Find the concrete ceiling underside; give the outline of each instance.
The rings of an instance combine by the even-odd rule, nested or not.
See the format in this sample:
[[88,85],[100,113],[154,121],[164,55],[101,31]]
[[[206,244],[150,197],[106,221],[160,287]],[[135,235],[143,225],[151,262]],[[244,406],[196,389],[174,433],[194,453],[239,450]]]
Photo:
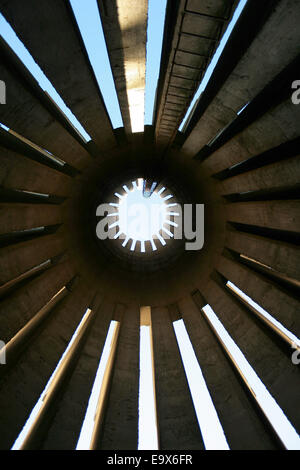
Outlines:
[[237,5],[238,1],[205,1],[199,2],[192,0],[177,0],[171,4],[169,1],[169,23],[165,32],[165,41],[162,56],[163,60],[161,65],[160,78],[161,82],[158,95],[156,115],[156,135],[158,140],[166,144],[173,140],[178,128],[186,113],[188,108],[223,35]]

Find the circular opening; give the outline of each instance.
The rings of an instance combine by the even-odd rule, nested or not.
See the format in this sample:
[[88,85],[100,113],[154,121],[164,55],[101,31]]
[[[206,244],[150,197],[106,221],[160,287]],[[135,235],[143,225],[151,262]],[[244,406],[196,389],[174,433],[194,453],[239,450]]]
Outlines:
[[178,204],[172,202],[173,195],[168,192],[164,186],[159,189],[155,189],[151,194],[143,190],[144,182],[143,178],[139,178],[130,185],[123,185],[123,193],[115,193],[118,202],[111,202],[110,205],[116,208],[116,212],[110,214],[118,219],[110,225],[109,228],[116,228],[117,232],[114,238],[123,239],[122,247],[136,252],[137,242],[140,241],[140,248],[141,252],[146,252],[145,242],[150,241],[152,251],[156,251],[158,243],[165,247],[168,239],[173,237],[172,228],[177,226],[176,222],[170,220],[177,215],[170,209]]

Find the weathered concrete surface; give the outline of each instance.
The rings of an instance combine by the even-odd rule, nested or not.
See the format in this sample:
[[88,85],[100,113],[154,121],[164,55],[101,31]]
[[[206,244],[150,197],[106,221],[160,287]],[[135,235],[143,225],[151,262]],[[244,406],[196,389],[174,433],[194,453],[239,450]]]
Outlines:
[[50,427],[42,447],[43,450],[75,450],[88,404],[88,402],[105,342],[106,336],[113,313],[114,305],[106,302],[99,298],[100,304],[97,308],[97,315],[93,324],[85,345],[70,379],[65,389],[61,400],[58,405],[57,410]]
[[298,47],[300,36],[298,25],[300,20],[300,10],[298,0],[282,0],[274,6],[274,10],[267,22],[252,43],[237,66],[233,71],[212,103],[206,111],[183,146],[183,150],[191,154],[195,154],[206,144],[225,126],[235,117],[238,111],[261,91],[267,83],[295,58],[299,51]]
[[[0,411],[2,418],[0,426],[0,443],[1,449],[11,448],[29,415],[55,368],[60,358],[67,346],[93,295],[86,287],[78,285],[78,289],[51,312],[50,317],[39,333],[23,353],[18,362],[1,381],[1,398]],[[9,430],[5,424],[9,421]]]
[[157,411],[160,441],[160,449],[165,450],[176,449],[180,450],[185,449],[203,449],[203,443],[194,408],[178,347],[172,323],[166,308],[157,308],[152,308],[153,351],[154,351]]
[[179,302],[180,310],[203,374],[226,437],[229,446],[231,450],[264,449],[273,449],[275,445],[271,438],[269,431],[261,420],[254,407],[251,399],[241,386],[241,382],[237,377],[225,356],[223,351],[204,318],[200,310],[203,305],[196,306],[192,298],[186,298]]
[[1,304],[1,328],[0,332],[2,340],[7,341],[11,339],[51,298],[74,277],[75,273],[68,262],[64,262],[48,270],[37,278],[29,282],[24,286],[18,290],[16,294],[4,300]]
[[139,378],[139,321],[140,317],[138,305],[132,305],[128,308],[125,308],[121,324],[121,329],[119,335],[117,351],[115,359],[114,369],[103,430],[99,445],[99,449],[106,450],[112,450],[117,448],[120,450],[133,450],[137,449],[138,439],[138,400]]
[[[163,49],[162,55],[168,57],[160,76],[157,116],[156,127],[156,136],[161,143],[166,143],[174,138],[175,133],[189,106],[191,100],[201,81],[219,42],[225,30],[228,21],[234,12],[237,2],[205,1],[198,2],[181,0],[178,4],[178,13],[172,24],[172,30],[171,48],[165,43],[166,50]],[[171,17],[174,2],[170,2],[168,13]],[[223,17],[226,21],[219,21]]]
[[295,157],[293,158],[286,158],[279,162],[264,166],[264,167],[235,176],[224,181],[221,184],[222,188],[221,193],[223,195],[242,192],[259,190],[278,189],[296,186],[300,180],[300,157]]
[[125,0],[115,0],[107,2],[98,1],[107,47],[119,101],[125,129],[128,133],[131,132],[143,131],[144,125],[144,99],[145,87],[146,53],[147,20],[148,0],[133,0],[129,2]]
[[212,174],[220,171],[255,155],[260,154],[281,144],[296,138],[300,135],[299,123],[300,115],[300,106],[294,105],[290,98],[272,109],[267,113],[233,138],[207,158],[203,163],[203,167],[205,168]]
[[26,271],[55,256],[63,252],[65,247],[64,246],[63,239],[58,235],[48,235],[43,238],[32,240],[14,245],[13,245],[0,249],[1,266],[0,273],[0,285],[4,284],[4,283],[13,279]]
[[54,224],[59,224],[62,220],[61,208],[53,205],[37,204],[38,205],[30,204],[8,204],[2,203],[0,206],[0,233],[3,234],[19,230],[22,230]]
[[17,153],[1,147],[0,150],[0,182],[2,187],[13,189],[27,190],[40,193],[57,195],[58,196],[66,196],[69,194],[71,186],[71,178],[53,169],[48,168],[41,164],[28,159]]
[[0,66],[0,75],[2,80],[9,85],[7,88],[6,105],[0,107],[0,122],[38,145],[42,148],[47,150],[76,168],[80,169],[84,168],[92,157],[87,152],[78,142],[75,138],[68,133],[62,124],[58,121],[49,107],[50,105],[49,101],[45,94],[36,81],[20,61],[1,39],[0,44],[1,63]]
[[111,125],[97,81],[87,55],[84,44],[70,5],[62,0],[54,0],[50,2],[46,0],[29,0],[24,8],[21,2],[17,1],[1,1],[0,7],[1,11],[29,51],[63,99],[101,150],[110,148],[116,144]]
[[299,270],[300,256],[299,249],[291,244],[285,243],[282,241],[267,239],[260,236],[234,231],[229,231],[226,240],[226,246],[240,253],[253,258],[260,262],[265,264],[280,272],[284,273],[294,279],[299,279]]
[[239,263],[223,257],[222,256],[216,268],[221,275],[226,279],[234,283],[262,307],[266,309],[272,316],[280,322],[288,329],[298,336],[300,332],[299,309],[299,301],[279,289],[266,279],[254,272],[249,268]]
[[[130,175],[140,177],[151,157],[160,158],[161,154],[142,134],[134,134],[107,153],[108,159],[93,159],[55,113],[32,79],[14,57],[3,53],[0,78],[8,81],[11,104],[0,108],[0,120],[42,147],[46,148],[82,172],[72,179],[28,156],[25,144],[16,152],[0,149],[1,184],[6,188],[40,192],[69,197],[63,205],[6,203],[1,205],[0,221],[1,233],[44,225],[63,223],[59,233],[21,242],[11,238],[0,252],[2,258],[1,279],[5,282],[48,257],[66,251],[66,260],[16,287],[0,306],[0,339],[9,340],[65,285],[78,273],[82,282],[75,283],[68,296],[48,317],[16,363],[1,381],[0,426],[0,448],[9,448],[17,436],[63,352],[76,326],[95,295],[102,301],[90,335],[74,370],[65,385],[40,446],[45,449],[73,449],[76,444],[110,319],[122,319],[122,324],[104,425],[99,449],[137,449],[138,431],[139,333],[140,304],[152,307],[158,416],[162,449],[204,448],[167,306],[177,304],[171,318],[183,317],[231,449],[269,449],[277,446],[263,420],[201,314],[189,296],[195,290],[200,291],[213,308],[293,423],[299,425],[297,368],[291,364],[290,353],[271,331],[211,277],[231,280],[296,335],[300,333],[299,302],[268,275],[259,273],[237,261],[225,248],[247,255],[295,279],[299,279],[299,258],[295,241],[300,230],[298,200],[287,200],[284,191],[294,187],[298,177],[299,157],[278,156],[275,164],[263,165],[219,182],[210,175],[299,136],[299,110],[288,101],[279,104],[226,144],[201,164],[191,158],[222,126],[227,124],[249,97],[254,97],[297,54],[299,9],[296,1],[284,0],[274,9],[274,13],[196,127],[182,152],[173,149],[165,158],[166,177],[179,192],[181,200],[205,204],[205,247],[198,252],[186,252],[173,263],[163,249],[153,261],[153,273],[145,271],[141,252],[132,260],[128,251],[107,254],[102,244],[95,242],[95,208],[102,200],[102,188],[108,187],[110,193]],[[128,58],[140,51],[134,48],[135,40],[145,36],[145,2],[141,2],[143,27],[121,28],[111,41],[113,48],[119,43],[121,51],[113,50],[121,68],[125,65],[126,48],[121,40],[128,40]],[[77,110],[85,116],[85,103],[76,103],[77,97],[92,99],[88,89],[73,91],[62,83],[65,75],[61,61],[57,75],[53,63],[57,42],[49,56],[49,69]],[[222,195],[275,189],[284,199],[226,203]],[[125,84],[125,70],[115,69],[124,116],[129,120],[128,102]],[[24,20],[17,15],[24,32],[46,62],[44,38],[40,47],[28,31],[32,12],[24,11]],[[70,17],[61,16],[59,39],[67,35],[69,48],[75,30],[71,28]],[[208,43],[185,36],[182,47],[199,47],[204,53]],[[78,51],[74,66],[85,60],[77,35],[72,52]],[[58,7],[64,11],[63,3],[56,0],[43,9],[37,4],[39,15]],[[106,2],[107,10],[117,14],[119,2]],[[245,232],[234,231],[228,222],[243,223]],[[208,6],[221,8],[224,2],[201,2],[201,8]],[[123,318],[114,309],[116,304],[125,304]],[[92,83],[89,67],[85,61],[83,74],[88,73],[87,85]],[[102,123],[96,120],[90,128],[100,132]],[[124,23],[134,21],[137,17],[123,14]],[[200,3],[190,0],[187,8],[197,9]],[[27,8],[24,1],[15,6],[20,13]],[[189,20],[187,28],[196,33],[197,25]],[[202,27],[216,28],[201,17]],[[251,234],[251,228],[261,228],[260,235]],[[172,43],[166,50],[167,58],[172,56]],[[50,27],[44,37],[54,37]],[[115,31],[107,19],[108,31]],[[3,5],[10,9],[10,2],[2,1]],[[92,115],[86,113],[86,124]]]
[[300,224],[299,220],[300,208],[300,203],[296,199],[291,201],[267,201],[249,202],[229,204],[226,206],[227,220],[230,221],[256,225],[266,227],[289,231],[298,233]]
[[[300,380],[297,368],[292,362],[289,354],[284,354],[277,344],[272,340],[252,313],[247,312],[219,286],[215,283],[211,283],[201,290],[207,301],[220,319],[226,329],[240,348],[251,365],[291,422],[299,432],[300,426],[300,417],[299,408],[297,405],[299,392]],[[288,309],[285,307],[285,316],[288,317]]]

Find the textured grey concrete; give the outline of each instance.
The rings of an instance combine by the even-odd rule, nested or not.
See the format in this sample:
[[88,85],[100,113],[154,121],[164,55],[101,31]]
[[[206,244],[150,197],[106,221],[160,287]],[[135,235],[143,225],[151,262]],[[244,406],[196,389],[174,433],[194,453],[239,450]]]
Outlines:
[[230,204],[226,207],[227,217],[229,221],[252,224],[283,230],[289,230],[293,232],[299,232],[299,225],[300,203],[296,200],[292,200],[290,201],[267,201],[249,202]]
[[19,230],[23,230],[35,227],[39,227],[52,224],[59,224],[62,220],[61,208],[53,205],[48,205],[40,204],[42,205],[22,204],[12,204],[0,203],[0,233],[3,234]]
[[51,314],[51,316],[40,333],[23,354],[18,363],[3,379],[1,385],[1,393],[2,397],[1,408],[1,416],[10,422],[9,430],[1,425],[1,448],[9,448],[14,442],[49,379],[84,313],[91,299],[91,293],[88,293],[87,289],[79,287],[74,296],[68,296]]
[[277,163],[260,168],[228,179],[222,182],[222,194],[228,194],[249,191],[272,189],[277,189],[296,186],[299,182],[300,178],[300,162],[299,157],[293,157],[295,158],[286,159]]
[[152,309],[153,346],[155,363],[155,373],[157,400],[157,410],[160,441],[160,447],[162,450],[177,449],[203,449],[203,443],[191,397],[188,392],[188,385],[180,355],[172,323],[168,313],[167,309],[157,307]]
[[[202,293],[205,297],[220,319],[228,332],[242,351],[252,367],[280,406],[284,409],[286,415],[299,431],[300,418],[297,407],[299,386],[299,375],[297,369],[292,362],[289,354],[283,354],[276,343],[273,341],[256,320],[252,313],[247,313],[236,304],[235,300],[231,298],[224,292],[223,288],[214,283],[202,288]],[[285,308],[285,315],[288,316],[288,312]]]
[[129,108],[132,106],[132,100],[131,93],[140,93],[142,101],[140,104],[143,106],[143,98],[145,83],[146,57],[147,17],[148,4],[148,0],[132,0],[129,3],[123,0],[114,0],[107,2],[97,1],[99,8],[108,52],[116,89],[118,97],[125,130],[130,133],[132,128],[131,115],[134,110]]
[[299,303],[298,300],[288,295],[283,291],[273,285],[268,280],[249,269],[232,260],[222,257],[217,266],[218,271],[228,280],[232,281],[252,298],[262,306],[272,315],[297,335],[300,327],[297,311],[299,307]]
[[299,270],[300,256],[299,249],[295,246],[281,241],[269,240],[259,236],[239,232],[231,231],[227,234],[226,246],[240,253],[253,258],[267,265],[280,272],[284,272],[289,276],[295,279],[299,279]]
[[[0,178],[3,198],[0,203],[1,286],[49,258],[64,253],[64,257],[55,265],[15,286],[2,301],[0,307],[0,339],[8,342],[64,286],[78,276],[65,299],[51,311],[11,366],[1,371],[0,446],[6,450],[12,445],[67,345],[85,310],[93,304],[97,314],[81,351],[44,426],[36,447],[46,449],[72,449],[76,445],[110,319],[121,320],[121,328],[103,426],[98,449],[137,449],[138,434],[139,335],[140,306],[152,306],[155,376],[161,449],[203,449],[203,444],[171,321],[182,316],[231,449],[269,449],[279,447],[273,435],[201,313],[201,306],[209,302],[292,423],[299,429],[299,372],[291,361],[291,349],[225,288],[224,279],[234,282],[294,334],[300,334],[299,303],[296,293],[270,275],[276,271],[294,280],[299,279],[299,203],[295,190],[299,180],[299,159],[297,152],[280,154],[277,147],[299,136],[299,107],[286,97],[238,133],[202,162],[192,157],[236,116],[237,111],[249,100],[258,95],[299,53],[299,1],[279,0],[271,15],[190,134],[182,149],[175,146],[164,153],[170,134],[160,144],[152,138],[153,128],[146,128],[144,133],[130,134],[125,71],[126,60],[136,55],[143,69],[145,38],[146,2],[142,2],[142,24],[127,29],[111,23],[111,15],[118,19],[118,2],[101,2],[100,8],[127,135],[119,131],[117,146],[77,30],[65,2],[29,2],[37,11],[22,2],[2,0],[0,6],[72,109],[86,126],[99,150],[98,157],[94,159],[15,56],[1,43],[0,79],[8,83],[8,103],[0,108],[0,122],[67,162],[67,168],[57,169],[23,143],[16,149],[1,131]],[[174,191],[179,202],[205,203],[205,241],[202,251],[186,251],[172,243],[145,261],[142,253],[134,253],[96,239],[96,207],[131,178],[141,177],[151,170],[160,176],[160,182]],[[158,123],[162,116],[172,59],[183,6],[183,1],[176,15],[168,9],[167,23],[172,40],[164,43],[166,69],[159,82]],[[6,202],[4,190],[34,191],[67,198],[54,204]],[[217,35],[217,21],[195,15],[184,23],[186,32]],[[225,3],[216,0],[199,3],[189,0],[186,7],[222,16]],[[235,164],[256,156],[255,162],[235,176],[216,179],[213,175]],[[18,238],[10,232],[60,224],[57,232],[39,237],[33,231],[27,239],[25,231]],[[194,48],[208,53],[207,41],[186,36],[180,39],[180,48]],[[240,253],[273,268],[259,272],[243,264]],[[170,109],[174,110],[183,100],[176,98]],[[58,55],[63,40],[67,47]],[[194,65],[196,56],[190,56],[189,64]],[[73,69],[78,75],[68,81]],[[129,15],[126,19],[129,23],[136,17]],[[176,78],[177,87],[185,80]],[[268,157],[260,155],[268,149]],[[161,132],[158,124],[155,136]],[[185,61],[187,54],[178,57]]]
[[261,153],[283,143],[298,137],[300,132],[298,123],[300,116],[300,107],[292,103],[291,99],[288,99],[271,110],[240,133],[211,155],[207,160],[203,162],[203,167],[207,168],[209,172],[215,173],[231,166],[253,156]]
[[0,249],[1,263],[1,268],[0,283],[3,284],[6,282],[15,278],[26,271],[55,256],[63,252],[64,248],[63,239],[58,235],[49,235],[44,238],[37,240],[32,240],[14,245],[13,245]]
[[1,147],[1,174],[0,178],[1,184],[4,188],[17,189],[31,191],[46,194],[51,194],[59,196],[66,196],[70,193],[71,178],[53,169],[47,168],[46,166],[28,159],[17,153]]
[[2,302],[1,309],[1,338],[6,341],[12,338],[39,310],[64,286],[73,278],[74,274],[68,262],[65,262],[56,266],[44,273],[36,279],[28,283],[24,286],[13,296]]
[[121,328],[118,341],[118,346],[111,386],[102,436],[99,444],[99,448],[105,450],[121,449],[133,450],[137,449],[138,439],[138,398],[139,376],[139,308],[133,305],[129,308],[125,308],[122,317],[121,324]]
[[[172,29],[171,49],[163,50],[163,55],[166,55],[166,63],[165,70],[161,69],[161,91],[158,104],[156,126],[156,136],[159,141],[166,144],[173,139],[179,126],[200,83],[228,24],[238,2],[206,1],[199,2],[182,0],[178,3],[178,13]],[[169,9],[173,8],[172,1]],[[226,21],[219,21],[222,17]]]
[[[78,28],[70,6],[65,1],[55,0],[50,3],[46,0],[31,0],[27,2],[25,11],[22,2],[16,1],[1,1],[1,11],[12,26],[18,36],[27,48],[67,105],[73,112],[101,151],[116,145],[110,121],[106,111],[102,96]],[[101,127],[96,123],[101,122]]]
[[92,325],[91,330],[77,364],[62,397],[42,448],[46,450],[68,449],[71,450],[75,448],[78,440],[93,384],[101,356],[107,332],[113,311],[114,305],[106,302],[99,298],[100,304],[97,310],[97,315]]
[[184,322],[192,343],[209,391],[223,427],[224,431],[229,447],[234,450],[259,449],[274,449],[275,444],[272,440],[268,431],[255,410],[251,399],[241,386],[241,382],[233,370],[223,351],[204,318],[200,310],[203,305],[198,305],[198,309],[192,298],[186,298],[179,303],[179,307],[183,315]]
[[237,112],[255,96],[277,74],[299,54],[298,44],[300,35],[299,28],[300,12],[297,0],[278,1],[268,20],[248,49],[239,63],[224,84],[222,88],[197,125],[182,148],[192,154],[200,150],[202,146],[206,144],[226,125],[235,117]]
[[[83,147],[67,132],[63,126],[54,116],[52,109],[51,111],[45,106],[50,106],[49,101],[35,80],[16,56],[12,53],[7,51],[7,46],[1,42],[1,54],[2,58],[0,70],[1,79],[10,86],[7,89],[7,105],[0,107],[0,122],[23,136],[44,149],[48,150],[56,156],[69,163],[73,166],[80,169],[85,167],[91,157]],[[46,104],[41,102],[41,99],[46,100]]]

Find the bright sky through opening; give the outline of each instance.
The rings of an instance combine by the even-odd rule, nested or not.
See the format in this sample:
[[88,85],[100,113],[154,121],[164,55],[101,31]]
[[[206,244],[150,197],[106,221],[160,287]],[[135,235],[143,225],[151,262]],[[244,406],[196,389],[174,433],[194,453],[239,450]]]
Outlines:
[[[165,201],[166,196],[164,196],[162,191],[154,191],[150,197],[146,198],[143,195],[143,179],[141,178],[134,182],[130,190],[125,186],[126,190],[124,195],[115,194],[119,198],[117,211],[118,217],[118,221],[110,225],[111,229],[116,223],[119,227],[118,235],[123,234],[122,238],[125,238],[124,247],[126,240],[132,239],[134,243],[133,250],[136,246],[136,241],[140,241],[144,244],[145,241],[151,241],[153,244],[153,238],[159,234],[160,230],[165,230],[164,224],[167,224],[169,220],[168,206]],[[155,249],[154,244],[152,249]]]
[[156,419],[156,413],[155,394],[152,365],[151,329],[151,327],[143,324],[140,328],[140,370],[139,393],[139,422],[138,445],[138,450],[158,450],[158,433]]
[[153,113],[156,95],[156,90],[159,76],[161,55],[164,29],[165,16],[167,0],[149,0],[148,5],[148,18],[147,39],[146,70],[145,108],[145,125],[152,125],[153,121]]

